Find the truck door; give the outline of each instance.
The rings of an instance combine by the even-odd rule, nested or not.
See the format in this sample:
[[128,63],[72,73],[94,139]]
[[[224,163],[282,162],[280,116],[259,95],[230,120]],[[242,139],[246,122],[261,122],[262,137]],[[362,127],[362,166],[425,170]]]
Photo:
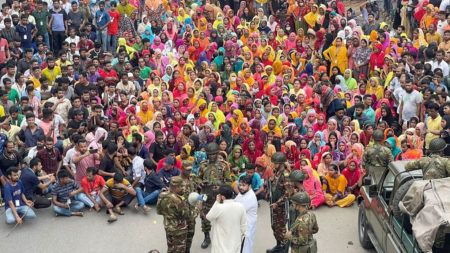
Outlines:
[[389,226],[388,205],[391,194],[393,189],[394,183],[394,177],[391,171],[387,170],[381,178],[381,182],[380,182],[377,196],[372,200],[371,207],[372,210],[377,222],[371,223],[373,231],[377,240],[384,252],[393,253],[397,251],[388,251],[386,247],[386,243],[388,239],[390,231]]

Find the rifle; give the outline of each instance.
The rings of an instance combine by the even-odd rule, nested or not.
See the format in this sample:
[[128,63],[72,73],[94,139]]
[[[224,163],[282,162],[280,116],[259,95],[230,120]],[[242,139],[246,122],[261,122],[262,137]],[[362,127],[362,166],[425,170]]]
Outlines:
[[268,183],[269,198],[270,208],[270,213],[271,225],[273,225],[273,210],[272,206],[273,202],[272,193],[272,182],[269,178]]
[[[285,213],[286,219],[287,231],[289,231],[292,225],[291,223],[290,210],[290,206],[289,199],[286,199],[284,205],[285,203]],[[288,253],[289,251],[290,244],[290,240],[287,240],[284,250],[285,253]]]

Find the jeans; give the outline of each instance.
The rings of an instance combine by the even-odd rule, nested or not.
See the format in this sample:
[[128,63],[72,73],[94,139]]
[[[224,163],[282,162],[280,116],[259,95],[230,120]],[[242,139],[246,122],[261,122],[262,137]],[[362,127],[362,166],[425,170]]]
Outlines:
[[107,47],[107,39],[108,35],[107,33],[107,29],[105,28],[106,29],[99,31],[101,30],[97,30],[97,41],[102,44],[102,49],[106,51]]
[[72,214],[72,212],[77,212],[81,211],[84,207],[84,205],[81,201],[73,200],[70,205],[70,208],[68,209],[62,207],[56,206],[53,207],[54,212],[59,215],[67,216],[71,216]]
[[117,47],[118,35],[107,34],[107,49],[106,51],[114,53]]
[[[78,201],[80,201],[85,205],[91,208],[94,207],[94,203],[89,199],[85,193],[80,193],[76,195],[75,195],[74,199]],[[96,201],[98,200],[94,198]],[[100,199],[99,196],[98,199]]]
[[[32,219],[36,217],[36,215],[33,210],[33,209],[28,206],[24,205],[25,206],[16,207],[16,211],[18,215],[24,219]],[[7,224],[11,224],[16,222],[16,218],[13,213],[11,209],[12,208],[8,208],[5,213],[6,213],[6,222]]]
[[141,207],[145,205],[146,204],[156,204],[158,197],[158,196],[161,191],[162,190],[156,190],[151,193],[146,192],[141,189],[140,187],[136,187],[135,190],[136,190],[136,194],[138,201],[139,206]]
[[44,43],[48,46],[46,47],[51,48],[50,42],[50,38],[48,32],[44,34],[43,33]]

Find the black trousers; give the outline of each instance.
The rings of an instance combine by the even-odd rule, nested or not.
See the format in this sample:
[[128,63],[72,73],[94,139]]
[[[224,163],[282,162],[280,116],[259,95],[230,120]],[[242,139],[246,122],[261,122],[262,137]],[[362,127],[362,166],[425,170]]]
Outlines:
[[34,202],[34,208],[39,209],[43,208],[47,208],[51,206],[51,201],[47,198],[40,195],[34,195],[31,197],[27,199],[30,200]]
[[62,43],[64,42],[65,38],[65,32],[63,31],[52,31],[53,45],[53,50],[57,55],[62,48]]

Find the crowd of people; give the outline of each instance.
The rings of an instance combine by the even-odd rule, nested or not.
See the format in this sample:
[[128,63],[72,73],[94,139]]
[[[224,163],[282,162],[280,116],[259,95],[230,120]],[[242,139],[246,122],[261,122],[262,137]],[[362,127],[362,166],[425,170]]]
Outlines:
[[[105,206],[109,215],[108,221],[113,222],[136,197],[136,209],[150,210],[162,193],[170,190],[172,177],[177,176],[196,182],[193,191],[205,188],[205,165],[210,159],[205,149],[210,142],[218,144],[217,160],[227,176],[219,179],[239,193],[240,178],[251,175],[251,187],[258,200],[268,198],[267,182],[276,177],[278,165],[271,162],[275,152],[285,153],[288,171],[301,170],[304,175],[303,186],[310,196],[312,209],[324,205],[344,207],[353,204],[366,173],[363,163],[365,150],[374,144],[373,132],[379,130],[385,134],[380,143],[390,149],[394,160],[414,160],[426,155],[433,139],[441,138],[450,144],[450,101],[448,96],[450,53],[450,1],[431,0],[364,2],[355,8],[345,7],[342,1],[268,0],[146,0],[92,1],[8,0],[1,6],[0,23],[0,178],[8,223],[22,223],[22,219],[36,216],[32,208],[53,207],[55,214],[63,216],[82,215],[85,207],[98,210]],[[202,223],[207,248],[210,227]],[[450,145],[441,153],[450,156]],[[207,201],[204,208],[209,210],[213,204]],[[189,210],[196,216],[199,210]]]

